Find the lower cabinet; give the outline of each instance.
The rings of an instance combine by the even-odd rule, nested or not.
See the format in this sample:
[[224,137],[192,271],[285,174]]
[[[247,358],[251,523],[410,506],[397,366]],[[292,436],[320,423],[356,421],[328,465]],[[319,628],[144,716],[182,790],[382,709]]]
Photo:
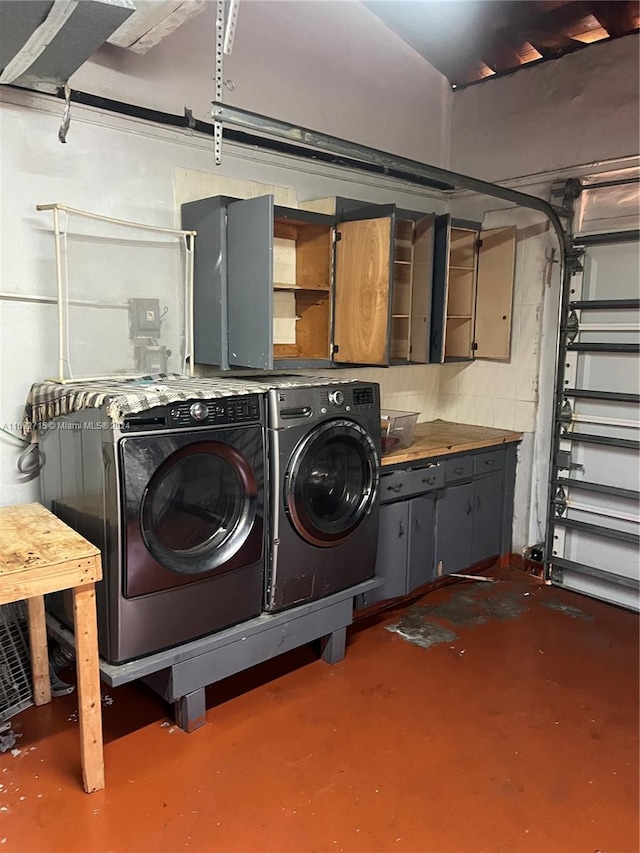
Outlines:
[[502,472],[479,478],[474,482],[473,510],[472,517],[471,559],[468,565],[472,565],[485,559],[501,554],[502,520],[504,497],[504,480]]
[[381,506],[376,574],[383,582],[380,587],[367,595],[367,603],[383,600],[400,596],[433,579],[434,549],[435,493]]
[[376,574],[382,582],[376,590],[367,594],[363,605],[404,595],[440,576],[464,571],[475,564],[510,551],[516,457],[516,444],[510,444],[496,449],[453,455],[435,463],[424,460],[416,462],[412,468],[383,472],[381,478],[381,498],[379,539]]
[[419,497],[414,498],[410,501],[409,524],[409,543],[407,567],[407,592],[433,579],[434,574],[435,514],[435,493],[430,493]]
[[436,511],[436,548],[435,552],[436,576],[457,572],[471,565],[473,509],[474,487],[472,483],[447,486],[438,496]]
[[503,500],[503,474],[501,470],[493,475],[480,477],[469,483],[450,486],[438,495],[436,510],[436,575],[440,576],[462,571],[466,568],[491,557],[499,556],[502,552]]

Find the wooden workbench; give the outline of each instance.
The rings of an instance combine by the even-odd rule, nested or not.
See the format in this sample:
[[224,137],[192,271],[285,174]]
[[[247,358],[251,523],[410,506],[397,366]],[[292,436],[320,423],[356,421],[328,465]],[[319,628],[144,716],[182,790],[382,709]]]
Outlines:
[[44,595],[71,588],[73,596],[81,755],[84,788],[88,793],[104,788],[104,771],[96,612],[94,583],[102,578],[101,558],[99,550],[38,503],[0,508],[0,604],[27,599],[34,700],[37,706],[51,702],[51,695],[44,602]]
[[396,465],[407,462],[499,445],[505,443],[516,442],[522,439],[523,433],[472,425],[459,424],[441,420],[417,423],[412,443],[409,448],[397,450],[382,457],[382,466]]

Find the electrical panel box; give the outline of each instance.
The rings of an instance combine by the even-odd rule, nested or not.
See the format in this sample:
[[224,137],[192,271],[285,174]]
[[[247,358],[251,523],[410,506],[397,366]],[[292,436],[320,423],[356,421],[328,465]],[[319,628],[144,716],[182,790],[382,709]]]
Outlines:
[[150,338],[155,338],[160,337],[161,331],[160,304],[158,299],[148,298],[133,298],[129,300],[130,310],[130,333],[132,338],[137,338],[141,337]]

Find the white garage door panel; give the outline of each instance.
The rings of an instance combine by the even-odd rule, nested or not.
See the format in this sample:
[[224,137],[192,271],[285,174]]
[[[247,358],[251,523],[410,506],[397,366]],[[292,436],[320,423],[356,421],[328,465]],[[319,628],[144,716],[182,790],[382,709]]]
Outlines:
[[616,542],[609,540],[603,540],[582,532],[568,531],[566,546],[566,558],[574,562],[601,569],[614,574],[638,580],[639,576],[637,546],[628,543]]
[[601,299],[621,299],[638,297],[638,282],[640,278],[640,256],[637,243],[629,242],[588,248],[584,261],[584,279],[581,298],[590,300]]
[[601,577],[596,578],[586,575],[581,572],[574,572],[569,569],[565,568],[563,574],[562,587],[613,604],[638,612],[640,609],[637,591]]
[[630,449],[595,445],[574,445],[572,452],[572,462],[583,467],[570,472],[573,478],[595,483],[620,487],[628,489],[638,490],[639,484],[637,453]]
[[620,393],[638,393],[640,376],[640,368],[637,355],[632,354],[604,353],[593,354],[587,353],[580,353],[579,364],[577,373],[578,381],[578,387],[587,389],[613,391]]
[[[640,562],[639,558],[640,506],[640,414],[638,404],[640,389],[640,359],[637,347],[640,340],[640,247],[637,233],[630,242],[629,235],[603,235],[607,245],[592,246],[584,239],[583,273],[571,277],[570,307],[566,316],[567,329],[577,330],[567,335],[563,386],[566,390],[561,411],[564,428],[559,437],[558,467],[551,511],[550,578],[555,584],[634,610],[640,610]],[[634,300],[632,307],[591,308],[586,302]],[[590,399],[579,393],[590,391],[614,395],[628,395],[628,399]],[[600,345],[614,351],[589,351],[589,345]],[[596,206],[592,198],[588,214],[593,218]],[[627,345],[629,351],[615,352],[617,345]],[[638,205],[638,186],[632,188]]]

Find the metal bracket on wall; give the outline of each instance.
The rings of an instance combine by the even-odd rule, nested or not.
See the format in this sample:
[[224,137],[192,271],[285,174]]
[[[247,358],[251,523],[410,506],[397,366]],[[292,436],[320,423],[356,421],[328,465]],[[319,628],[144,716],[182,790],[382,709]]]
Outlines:
[[563,571],[561,567],[554,565],[552,565],[550,569],[549,576],[549,580],[556,583],[561,584],[563,579]]
[[[231,92],[235,88],[231,81],[224,81],[224,73],[223,56],[231,54],[237,22],[239,0],[216,0],[215,49],[215,70],[214,101],[222,105],[223,87],[225,83]],[[213,123],[214,149],[215,164],[220,166],[222,157],[223,125],[218,119],[221,111],[215,107],[212,111]]]
[[[215,46],[215,83],[214,87],[215,101],[221,103],[223,94],[223,67],[224,45],[224,29],[225,7],[224,0],[216,0]],[[215,164],[220,166],[222,155],[222,123],[215,118],[220,113],[215,108],[212,113],[214,119],[213,126],[214,130],[213,134],[214,138],[214,154]]]

